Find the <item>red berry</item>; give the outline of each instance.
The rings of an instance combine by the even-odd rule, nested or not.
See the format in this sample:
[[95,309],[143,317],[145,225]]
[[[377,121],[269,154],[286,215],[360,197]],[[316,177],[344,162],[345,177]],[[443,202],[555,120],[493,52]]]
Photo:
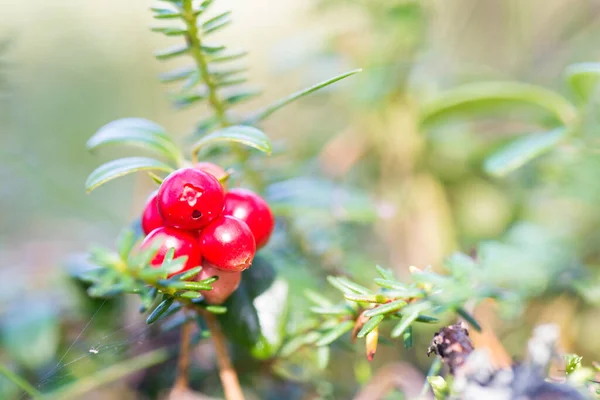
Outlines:
[[256,250],[255,241],[251,231],[247,225],[242,221],[230,216],[225,216],[223,214],[201,231],[200,238],[200,248],[204,258],[208,262],[216,268],[229,271],[242,271],[250,267]]
[[166,225],[189,230],[201,229],[221,214],[224,202],[224,194],[222,186],[216,178],[209,173],[192,168],[184,168],[171,173],[162,183],[158,191],[157,198],[158,208]]
[[160,227],[164,226],[164,223],[162,217],[159,212],[156,199],[157,195],[157,191],[154,191],[149,197],[146,202],[142,216],[141,225],[142,223],[142,229],[145,235],[147,235],[152,231]]
[[193,233],[169,227],[161,227],[152,231],[141,243],[140,248],[145,249],[150,247],[154,240],[163,241],[157,253],[151,261],[151,266],[160,267],[169,249],[174,248],[174,258],[185,256],[188,257],[184,267],[179,271],[173,272],[170,276],[195,267],[200,265],[202,260],[200,249],[197,236]]
[[213,276],[217,276],[218,280],[212,284],[213,289],[209,291],[203,291],[202,293],[205,299],[208,304],[221,304],[237,289],[241,281],[241,272],[233,272],[221,270],[213,267],[209,264],[205,262],[202,270],[197,276],[196,280],[202,280]]
[[257,249],[266,245],[273,231],[275,223],[274,217],[269,206],[265,200],[257,194],[249,190],[241,188],[233,188],[225,195],[225,206],[222,214],[232,216],[245,222],[252,232],[255,238]]
[[226,171],[220,166],[210,162],[199,162],[194,165],[194,168],[201,170],[210,174],[214,176],[217,180],[222,181],[228,175]]

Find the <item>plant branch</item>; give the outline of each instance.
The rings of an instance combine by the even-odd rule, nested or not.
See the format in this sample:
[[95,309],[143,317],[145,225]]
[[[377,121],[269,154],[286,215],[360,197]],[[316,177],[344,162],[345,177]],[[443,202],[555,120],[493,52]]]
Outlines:
[[225,339],[222,333],[219,325],[214,315],[202,309],[201,313],[207,324],[210,331],[212,340],[213,340],[216,352],[220,378],[222,383],[226,400],[244,400],[244,396],[236,372],[232,366],[225,343]]
[[41,397],[41,393],[34,388],[31,384],[5,366],[5,365],[0,364],[0,375],[4,375],[8,379],[25,392],[32,398],[37,398]]
[[181,333],[180,350],[177,365],[177,376],[174,385],[174,389],[187,389],[189,384],[190,349],[191,335],[193,326],[191,321],[187,320],[182,326]]
[[202,51],[202,45],[201,36],[197,24],[197,16],[192,7],[192,0],[183,0],[182,7],[182,18],[186,25],[187,29],[186,39],[190,48],[190,52],[196,63],[202,79],[206,84],[208,92],[208,100],[215,113],[221,127],[225,127],[230,125],[225,112],[225,105],[218,95],[217,86],[209,72],[208,65],[205,55]]

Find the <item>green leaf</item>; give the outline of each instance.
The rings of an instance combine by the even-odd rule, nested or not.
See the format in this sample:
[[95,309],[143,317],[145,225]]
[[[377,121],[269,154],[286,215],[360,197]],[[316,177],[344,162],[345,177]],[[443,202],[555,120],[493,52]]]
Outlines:
[[376,265],[376,268],[378,272],[382,277],[385,280],[394,281],[395,278],[394,277],[393,272],[388,269],[383,268],[378,265]]
[[331,306],[333,305],[330,300],[318,293],[307,288],[304,292],[305,296],[309,300],[316,305],[321,306]]
[[286,105],[290,103],[338,81],[362,71],[361,69],[357,69],[339,75],[316,84],[312,86],[294,93],[277,101],[270,105],[260,110],[250,117],[245,123],[254,124],[259,121],[263,120]]
[[286,358],[290,356],[297,351],[303,346],[315,343],[321,336],[318,332],[312,331],[305,334],[295,337],[283,345],[279,353],[279,357]]
[[157,283],[163,286],[178,290],[192,290],[196,291],[207,290],[212,290],[212,286],[200,282],[186,281],[180,281],[162,280]]
[[428,323],[435,323],[439,322],[439,319],[435,317],[424,315],[419,315],[415,320],[415,322]]
[[317,346],[326,346],[330,344],[339,338],[354,327],[354,321],[348,320],[341,323],[321,336],[319,340],[314,344]]
[[[235,90],[223,96],[223,101],[228,104],[231,105],[237,104],[245,101],[255,97],[263,93],[259,90]],[[243,124],[246,125],[251,125],[249,124]]]
[[201,148],[210,145],[221,142],[230,142],[243,144],[247,146],[255,148],[268,154],[270,154],[272,150],[269,138],[260,130],[256,128],[248,126],[237,125],[224,128],[213,132],[205,136],[195,143],[192,148],[192,154],[197,155]]
[[566,374],[567,376],[574,372],[581,367],[582,356],[578,356],[577,354],[568,354],[564,356],[566,364],[565,369]]
[[118,253],[120,257],[123,261],[127,260],[130,252],[135,244],[137,239],[135,232],[128,227],[121,231],[117,240],[117,245]]
[[411,312],[404,315],[403,316],[399,323],[395,326],[391,332],[391,337],[396,338],[403,334],[414,321],[418,318],[419,314],[419,310],[415,310]]
[[236,291],[227,299],[223,305],[230,311],[218,317],[224,333],[229,340],[247,349],[251,348],[259,340],[260,334],[260,326],[256,309],[248,292],[246,283],[242,281]]
[[589,101],[591,96],[594,94],[600,81],[600,63],[588,62],[573,64],[566,68],[565,73],[566,79],[573,91],[578,97],[580,99],[584,101]]
[[556,92],[534,85],[516,82],[483,82],[464,85],[444,92],[430,102],[424,105],[421,110],[421,119],[423,123],[429,124],[457,116],[472,116],[475,112],[501,109],[506,106],[515,106],[531,105],[548,111],[565,125],[575,117],[576,111],[573,105],[567,100]]
[[187,33],[187,29],[182,27],[152,27],[151,30],[153,32],[162,33],[166,35],[167,36],[179,36],[184,35]]
[[228,310],[229,309],[225,306],[213,305],[207,305],[205,309],[210,312],[214,314],[222,315],[226,315]]
[[337,306],[325,307],[312,307],[310,310],[314,313],[324,315],[351,315],[353,311],[351,308],[345,305],[335,305]]
[[86,147],[90,150],[94,150],[100,147],[108,145],[123,144],[137,146],[146,149],[175,161],[182,158],[181,154],[176,146],[162,127],[149,120],[138,118],[125,118],[110,122],[98,130],[87,142]]
[[208,58],[209,63],[219,63],[231,61],[239,59],[247,55],[246,51],[240,50],[242,51],[238,51],[227,53],[223,52],[218,55],[213,55]]
[[176,57],[185,54],[189,51],[189,47],[186,43],[181,45],[176,45],[163,50],[158,51],[154,53],[155,57],[160,60],[164,60]]
[[182,17],[180,13],[172,9],[158,8],[154,8],[154,7],[150,9],[156,14],[154,14],[154,18],[159,19],[170,19]]
[[403,340],[404,346],[407,350],[413,346],[413,333],[412,326],[410,326],[404,331],[403,336]]
[[342,285],[346,287],[352,291],[358,294],[370,294],[371,292],[370,290],[344,277],[336,277],[337,281]]
[[327,346],[322,346],[317,348],[317,368],[324,371],[329,363],[330,355],[330,348]]
[[199,101],[206,99],[208,96],[208,91],[204,88],[200,88],[200,89],[184,93],[176,94],[173,98],[174,105],[178,108],[182,109],[191,105]]
[[351,293],[345,293],[344,296],[345,299],[356,302],[376,303],[380,303],[382,304],[386,303],[390,299],[386,295],[382,294],[376,294],[366,295]]
[[165,299],[160,303],[158,305],[150,314],[147,318],[146,321],[147,324],[151,324],[157,321],[169,308],[173,303],[174,301],[173,297],[169,297]]
[[205,54],[209,55],[221,52],[222,51],[226,48],[222,45],[212,46],[207,45],[203,45],[202,44],[201,49]]
[[384,288],[402,291],[403,290],[409,289],[407,285],[397,281],[379,278],[375,278],[374,280],[377,285]]
[[460,307],[456,309],[456,312],[467,322],[477,331],[479,332],[481,331],[481,327],[472,315],[465,310],[464,308]]
[[194,291],[187,291],[185,292],[178,295],[178,296],[189,299],[196,299],[202,297],[202,295],[200,292]]
[[197,71],[197,67],[193,66],[189,66],[185,67],[179,68],[159,75],[159,80],[164,83],[174,82],[185,79],[189,77]]
[[258,341],[251,349],[251,353],[255,358],[264,360],[272,357],[278,352],[282,344],[287,323],[288,305],[288,296],[289,288],[287,282],[282,279],[276,279],[268,289],[257,296],[253,300],[254,307],[257,311],[258,320],[260,328],[260,336]]
[[384,319],[384,315],[376,315],[368,320],[363,326],[361,330],[357,333],[357,338],[362,338],[364,337],[378,326]]
[[403,300],[396,300],[377,307],[365,312],[365,317],[371,317],[382,314],[386,314],[391,312],[395,312],[406,306],[407,302]]
[[499,177],[504,176],[514,171],[539,156],[550,151],[560,143],[567,135],[567,129],[563,127],[546,132],[526,135],[516,139],[486,159],[484,163],[484,169],[488,174]]
[[171,172],[175,169],[173,167],[160,161],[154,159],[143,157],[130,157],[128,158],[123,158],[111,161],[102,165],[92,172],[87,178],[85,186],[88,193],[107,182],[116,178],[129,174],[141,171],[150,171],[155,170],[167,172]]
[[[185,281],[194,277],[200,272],[201,272],[202,268],[201,266],[197,266],[199,267],[192,268],[176,275],[175,275],[170,279],[175,280]],[[207,282],[201,281],[205,283]]]
[[226,11],[206,21],[202,24],[202,28],[205,35],[212,33],[231,23],[231,11]]
[[427,376],[427,380],[432,389],[434,396],[436,400],[446,400],[450,395],[450,388],[448,384],[443,377],[439,376]]

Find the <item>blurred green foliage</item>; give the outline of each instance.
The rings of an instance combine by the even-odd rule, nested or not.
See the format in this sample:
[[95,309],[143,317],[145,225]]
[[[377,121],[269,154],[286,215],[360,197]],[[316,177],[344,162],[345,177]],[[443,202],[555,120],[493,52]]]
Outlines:
[[[577,88],[590,87],[587,71],[571,93],[564,77],[566,65],[597,59],[600,9],[596,1],[573,0],[498,1],[322,0],[303,7],[289,0],[271,10],[267,0],[250,6],[234,0],[219,6],[233,9],[233,32],[217,34],[250,51],[250,71],[269,99],[351,68],[363,67],[363,74],[290,106],[263,125],[273,142],[273,157],[252,159],[250,164],[265,177],[265,192],[285,229],[279,229],[262,258],[289,284],[288,332],[302,330],[310,303],[303,295],[306,287],[333,298],[340,295],[325,282],[326,275],[346,275],[366,285],[376,276],[375,264],[388,266],[400,277],[407,277],[409,264],[443,271],[441,261],[454,251],[477,247],[495,281],[525,292],[531,301],[501,308],[505,320],[495,331],[510,351],[519,354],[532,325],[553,320],[562,326],[562,347],[590,359],[600,351],[596,340],[600,235],[597,93]],[[125,178],[85,195],[85,176],[103,161],[126,154],[117,149],[90,156],[84,144],[97,128],[112,120],[132,116],[152,119],[173,132],[187,132],[209,112],[201,106],[174,112],[156,77],[165,69],[151,57],[154,50],[167,43],[147,31],[151,16],[144,1],[78,4],[36,1],[5,6],[7,46],[1,48],[0,129],[0,206],[3,211],[0,220],[0,361],[46,392],[147,350],[176,344],[177,335],[161,327],[147,328],[135,311],[138,299],[90,300],[81,284],[70,279],[64,268],[68,254],[85,250],[90,242],[111,246],[120,228],[137,216],[153,183],[144,176]],[[523,135],[556,127],[557,118],[535,108],[504,108],[492,115],[454,119],[435,126],[421,125],[422,108],[450,89],[465,83],[519,81],[552,89],[576,102],[582,134],[503,177],[490,176],[498,164],[488,157]],[[424,350],[438,325],[414,327],[412,350],[403,349],[401,341],[384,343],[371,367],[364,361],[363,345],[333,344],[326,371],[319,369],[325,355],[312,351],[299,354],[292,370],[275,369],[289,381],[264,372],[263,365],[240,346],[234,357],[244,386],[258,398],[350,398],[377,368],[391,361],[408,360],[424,372],[430,367]],[[99,391],[104,398],[156,397],[171,385],[173,368],[162,366],[131,375],[122,382]],[[191,385],[205,394],[220,394],[215,367],[197,354]],[[8,399],[21,397],[11,383],[0,377],[0,397]],[[267,344],[253,354],[265,359]],[[101,358],[88,351],[99,343]],[[81,268],[82,260],[73,258],[72,268]],[[258,302],[260,293],[245,293]],[[247,318],[272,318],[244,313]]]

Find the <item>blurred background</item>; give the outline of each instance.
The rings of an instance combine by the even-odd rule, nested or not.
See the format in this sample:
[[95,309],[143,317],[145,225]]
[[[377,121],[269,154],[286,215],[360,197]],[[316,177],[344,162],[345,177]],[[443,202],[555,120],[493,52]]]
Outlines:
[[[508,282],[515,269],[532,268],[527,278],[533,299],[496,325],[496,333],[512,355],[520,356],[532,325],[552,321],[561,324],[562,346],[591,360],[600,353],[600,342],[595,340],[600,314],[593,304],[600,293],[558,287],[561,267],[585,267],[587,280],[598,270],[600,242],[600,157],[592,150],[582,153],[566,145],[503,179],[492,179],[482,172],[482,159],[514,135],[539,129],[527,115],[508,113],[495,118],[458,120],[433,129],[423,129],[419,122],[419,106],[442,90],[477,80],[516,80],[542,85],[570,96],[561,73],[572,62],[599,61],[600,0],[452,0],[278,0],[218,0],[213,11],[232,9],[234,24],[214,37],[234,49],[247,49],[250,84],[264,93],[236,111],[253,110],[293,91],[356,67],[365,71],[291,105],[272,117],[263,127],[278,149],[273,157],[253,160],[271,183],[266,192],[275,200],[284,197],[293,207],[282,207],[279,232],[265,252],[276,269],[290,284],[290,320],[299,319],[308,306],[301,293],[305,287],[329,293],[324,276],[342,272],[368,285],[374,276],[376,263],[394,270],[400,278],[407,275],[409,265],[442,269],[442,259],[456,250],[468,252],[484,240],[507,240],[527,245],[527,263],[515,261],[522,253],[513,251],[497,267]],[[158,122],[185,146],[189,132],[208,111],[203,105],[175,111],[170,102],[171,89],[155,78],[178,62],[158,62],[151,53],[173,42],[148,30],[153,23],[148,1],[4,0],[0,14],[0,187],[0,360],[45,392],[163,343],[177,343],[176,333],[159,334],[144,326],[135,296],[105,301],[91,300],[69,274],[91,244],[112,245],[120,229],[139,214],[154,183],[141,174],[116,180],[87,195],[84,189],[85,176],[103,162],[126,153],[116,149],[89,155],[84,143],[100,126],[121,117],[143,117]],[[411,351],[394,342],[368,365],[359,346],[337,348],[327,371],[295,370],[297,381],[285,380],[241,353],[235,361],[252,398],[349,398],[381,365],[405,359],[424,372],[430,363],[424,353],[436,325],[420,332]],[[159,366],[95,391],[95,398],[157,398],[169,385],[173,369]],[[193,385],[199,392],[219,396],[219,383],[205,345],[199,347]],[[0,377],[0,399],[16,399],[22,396],[11,383]],[[88,353],[92,346],[105,346],[107,355],[96,359]],[[548,248],[559,255],[547,258]]]

